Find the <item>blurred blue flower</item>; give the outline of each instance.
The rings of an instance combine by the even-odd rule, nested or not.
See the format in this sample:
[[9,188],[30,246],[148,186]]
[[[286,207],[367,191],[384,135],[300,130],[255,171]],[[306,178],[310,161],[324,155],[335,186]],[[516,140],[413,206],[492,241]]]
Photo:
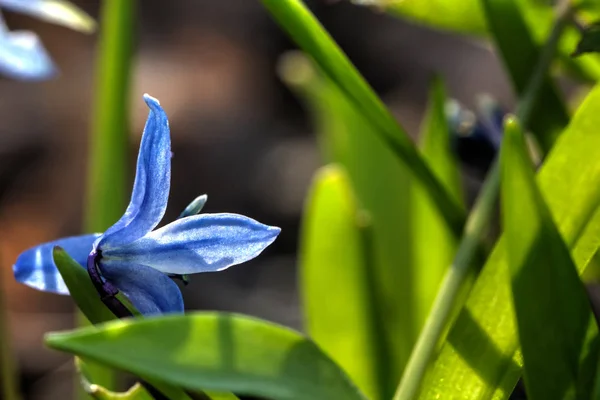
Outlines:
[[446,117],[450,130],[453,148],[459,158],[463,163],[482,174],[486,173],[499,150],[503,133],[503,120],[506,113],[495,100],[488,96],[483,95],[477,98],[477,113],[472,112],[453,99],[448,100],[446,104]]
[[[57,75],[58,71],[39,38],[35,33],[28,31],[10,31],[0,15],[0,73],[13,79],[28,80],[44,80],[49,79]],[[94,20],[69,2],[61,0],[0,0],[0,8],[33,16],[49,22],[60,24],[80,31],[91,32],[96,28]]]
[[37,289],[62,294],[69,293],[53,261],[52,251],[55,246],[63,247],[80,265],[87,267],[93,282],[104,286],[103,290],[113,296],[119,290],[124,293],[140,312],[146,315],[183,311],[183,302],[180,290],[170,277],[203,272],[219,271],[254,258],[276,239],[281,229],[262,224],[245,216],[234,214],[197,214],[206,200],[204,196],[193,202],[184,212],[183,217],[159,229],[153,231],[164,215],[169,195],[171,168],[170,134],[167,117],[157,100],[145,94],[144,98],[150,110],[141,141],[133,190],[130,203],[121,219],[103,233],[64,238],[29,249],[20,255],[13,267],[16,280]]

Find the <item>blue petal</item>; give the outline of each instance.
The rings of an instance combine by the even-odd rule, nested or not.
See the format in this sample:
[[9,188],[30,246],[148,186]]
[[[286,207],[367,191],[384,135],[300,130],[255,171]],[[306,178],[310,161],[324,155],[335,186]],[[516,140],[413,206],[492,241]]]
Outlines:
[[69,294],[68,290],[54,262],[52,253],[55,246],[60,246],[76,261],[84,267],[86,264],[88,255],[92,249],[93,243],[101,234],[90,234],[79,236],[69,237],[46,243],[37,246],[29,249],[20,254],[16,262],[13,267],[14,276],[17,281],[39,290],[61,294]]
[[280,231],[278,227],[271,227],[244,216],[233,214],[201,214],[180,219],[165,226],[128,245],[109,251],[103,252],[104,263],[125,260],[149,266],[165,273],[182,275],[203,272],[219,271],[233,265],[242,263],[256,257],[275,240]]
[[138,310],[145,315],[154,315],[166,313],[181,313],[184,309],[182,295],[177,285],[168,277],[164,274],[152,268],[142,265],[134,264],[127,262],[113,262],[107,265],[101,260],[100,267],[103,276],[118,289],[123,292]]
[[11,32],[3,32],[0,36],[0,73],[14,79],[27,80],[44,80],[49,79],[57,75],[57,70],[55,66],[37,35],[28,31],[13,31]]
[[105,250],[130,243],[142,237],[152,230],[160,221],[164,214],[167,204],[170,186],[171,164],[170,134],[167,116],[157,100],[147,95],[143,95],[150,111],[142,137],[138,157],[136,175],[130,204],[121,219],[108,229],[96,245],[99,249]]

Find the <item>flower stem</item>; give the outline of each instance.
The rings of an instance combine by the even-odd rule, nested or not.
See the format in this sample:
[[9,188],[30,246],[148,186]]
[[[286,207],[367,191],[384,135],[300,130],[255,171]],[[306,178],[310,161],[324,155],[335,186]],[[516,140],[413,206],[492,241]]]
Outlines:
[[[127,196],[126,190],[127,174],[129,95],[132,58],[135,1],[111,0],[104,0],[101,4],[100,36],[97,51],[94,107],[91,128],[85,220],[84,230],[88,232],[102,232],[115,222],[122,214],[126,206]],[[115,375],[111,370],[95,365],[88,365],[93,382],[109,389],[115,389]],[[80,321],[85,321],[85,317],[79,315]]]
[[[497,158],[493,164],[470,214],[466,223],[463,236],[461,240],[453,263],[445,276],[426,322],[414,348],[393,400],[413,400],[417,396],[430,361],[449,321],[452,313],[456,306],[456,300],[475,261],[481,239],[494,213],[496,200],[498,196],[500,183],[500,172],[499,163]],[[527,126],[549,67],[554,57],[559,39],[564,29],[572,18],[572,9],[568,2],[564,2],[559,7],[553,28],[539,58],[538,62],[524,94],[518,104],[516,114],[523,126]]]

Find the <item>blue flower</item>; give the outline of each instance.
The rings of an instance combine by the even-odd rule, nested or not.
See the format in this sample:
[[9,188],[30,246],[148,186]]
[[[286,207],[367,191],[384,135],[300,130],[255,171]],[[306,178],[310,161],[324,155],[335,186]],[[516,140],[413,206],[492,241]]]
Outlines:
[[[0,16],[0,73],[13,79],[28,80],[44,80],[49,79],[57,75],[58,71],[37,35],[29,31],[10,31]],[[63,25],[80,31],[89,32],[95,30],[95,23],[93,19],[70,3],[62,0],[0,0],[0,7],[13,11],[29,15],[51,22]]]
[[452,147],[462,162],[476,171],[485,174],[499,151],[503,133],[503,120],[506,113],[491,97],[483,95],[477,99],[477,114],[465,108],[456,100],[449,100],[446,105],[446,116],[452,139]]
[[[16,280],[37,289],[62,294],[69,293],[53,261],[52,251],[55,246],[63,247],[81,266],[87,266],[93,281],[115,288],[125,294],[141,313],[146,315],[183,311],[183,302],[180,290],[170,277],[204,272],[219,271],[254,258],[276,239],[281,229],[262,224],[245,216],[234,214],[196,214],[207,199],[201,197],[191,204],[181,218],[161,228],[154,230],[164,215],[169,195],[171,168],[170,134],[167,117],[157,100],[145,94],[144,98],[150,110],[140,145],[136,173],[131,200],[123,216],[102,234],[94,234],[65,238],[43,244],[25,251],[18,258],[13,268]],[[102,277],[94,277],[97,272]]]

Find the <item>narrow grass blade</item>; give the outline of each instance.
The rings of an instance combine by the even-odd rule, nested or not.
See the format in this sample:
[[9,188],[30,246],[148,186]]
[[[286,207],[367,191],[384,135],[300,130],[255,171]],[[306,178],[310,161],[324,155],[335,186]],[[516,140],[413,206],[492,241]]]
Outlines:
[[[411,207],[413,234],[411,239],[414,255],[412,269],[414,277],[413,281],[415,297],[412,302],[415,309],[416,326],[420,329],[425,322],[445,273],[452,261],[456,252],[457,240],[447,226],[425,191],[419,185],[413,185]],[[428,109],[421,128],[421,151],[424,157],[440,181],[459,204],[463,204],[462,190],[459,167],[455,156],[452,150],[449,130],[444,110],[446,98],[444,85],[440,78],[435,78],[431,84]]]
[[[522,15],[517,2],[500,0],[482,0],[483,7],[493,39],[501,55],[516,92],[520,96],[524,94],[531,79],[540,56],[540,47],[536,44]],[[531,116],[529,126],[533,132],[542,151],[545,155],[551,148],[559,134],[568,122],[569,118],[565,107],[550,79],[546,77],[538,95],[539,101],[532,102],[534,106],[531,111]]]
[[10,335],[8,324],[8,318],[6,304],[4,300],[4,292],[1,291],[2,287],[2,280],[0,277],[0,374],[2,391],[0,392],[4,400],[20,400],[21,396],[18,388],[17,379],[18,374],[11,345],[12,341]]
[[[128,196],[126,192],[127,173],[129,96],[132,59],[133,38],[135,23],[135,1],[105,0],[102,4],[100,37],[97,56],[94,108],[91,131],[86,199],[86,208],[84,216],[84,232],[102,232],[119,219],[125,209]],[[109,389],[115,388],[115,377],[112,372],[98,367],[96,373],[90,372],[96,383]]]
[[465,220],[465,211],[447,192],[420,155],[407,135],[363,78],[336,44],[306,7],[301,0],[261,0],[274,18],[299,46],[312,57],[322,71],[337,87],[370,126],[370,130],[363,135],[375,136],[390,149],[428,193],[448,225],[456,235],[460,235]]

